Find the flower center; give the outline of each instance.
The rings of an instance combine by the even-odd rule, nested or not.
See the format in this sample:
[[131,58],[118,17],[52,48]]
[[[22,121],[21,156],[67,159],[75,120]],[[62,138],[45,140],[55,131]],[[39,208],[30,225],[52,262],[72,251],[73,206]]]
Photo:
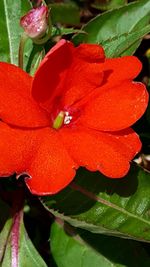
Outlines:
[[72,117],[69,113],[68,111],[60,111],[54,120],[53,123],[52,127],[55,129],[60,129],[64,123],[65,126],[66,125],[67,125],[71,122],[72,118]]

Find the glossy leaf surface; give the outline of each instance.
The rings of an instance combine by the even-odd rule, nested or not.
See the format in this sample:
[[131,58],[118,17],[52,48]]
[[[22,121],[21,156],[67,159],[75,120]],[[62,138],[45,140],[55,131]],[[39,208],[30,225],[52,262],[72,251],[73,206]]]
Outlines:
[[92,267],[90,266],[96,267],[100,266],[105,267],[124,267],[128,266],[137,267],[143,266],[144,267],[150,267],[150,258],[142,247],[138,242],[112,237],[110,237],[98,234],[92,234],[86,231],[77,231],[77,229],[70,227],[66,224],[62,226],[62,222],[57,222],[52,225],[50,240],[51,240],[51,248],[53,256],[58,266],[59,267],[69,267],[67,266],[76,267]]
[[78,34],[74,36],[73,40],[76,45],[82,42],[91,43],[97,43],[101,44],[104,48],[107,56],[110,57],[116,57],[124,55],[129,55],[133,54],[139,45],[143,36],[147,34],[150,30],[149,20],[150,12],[150,0],[145,0],[133,3],[132,3],[120,8],[109,11],[99,15],[85,25],[83,26],[82,30],[86,32],[86,34]]
[[94,173],[81,169],[73,183],[60,193],[55,196],[41,198],[44,204],[50,212],[73,225],[74,226],[89,230],[94,233],[100,233],[144,241],[150,242],[150,197],[149,199],[150,191],[150,174],[144,171],[140,168],[134,165],[127,176],[121,179],[108,179],[98,172]]

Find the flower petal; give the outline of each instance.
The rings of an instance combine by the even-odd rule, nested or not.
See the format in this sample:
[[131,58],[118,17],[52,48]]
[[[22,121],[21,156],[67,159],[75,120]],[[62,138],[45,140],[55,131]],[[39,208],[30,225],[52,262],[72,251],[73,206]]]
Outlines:
[[116,143],[120,148],[123,155],[130,160],[132,160],[135,156],[141,149],[142,144],[140,140],[138,135],[131,128],[127,128],[125,129],[117,132],[105,133],[106,135],[107,136],[112,139],[112,141]]
[[20,174],[21,173],[26,172],[27,165],[28,165],[31,161],[36,149],[35,141],[35,131],[31,131],[19,130],[17,128],[13,128],[2,122],[0,122],[0,152],[1,150],[0,157],[0,176],[8,176],[14,173]]
[[100,86],[103,80],[103,67],[104,57],[105,59],[104,51],[102,47],[98,45],[88,44],[82,44],[73,50],[73,58],[72,63],[69,69],[68,70],[66,82],[65,84],[66,90],[63,95],[62,101],[62,105],[67,107],[72,105],[80,100],[88,94],[95,89]]
[[32,193],[39,195],[49,194],[53,194],[59,191],[69,184],[72,180],[75,175],[75,168],[78,167],[70,157],[64,147],[62,143],[60,142],[56,132],[48,128],[36,130],[20,130],[11,127],[6,124],[1,122],[0,125],[0,136],[1,134],[0,143],[0,176],[8,176],[14,173],[18,175],[28,173],[32,178],[26,178],[26,183]]
[[74,56],[87,62],[92,63],[99,63],[104,62],[104,60],[105,56],[103,47],[99,45],[95,44],[80,44],[79,46],[75,48]]
[[0,65],[0,118],[4,121],[8,123],[16,126],[31,127],[37,127],[42,126],[49,125],[49,121],[48,116],[45,111],[40,108],[31,96],[31,91],[30,93],[31,88],[32,78],[25,72],[19,68],[14,65],[9,64],[1,62]]
[[115,178],[120,178],[124,176],[128,171],[130,166],[129,162],[141,148],[141,143],[138,137],[133,130],[129,129],[119,132],[115,134],[98,132],[98,131],[80,128],[81,129],[73,129],[65,128],[61,130],[61,136],[64,143],[69,153],[77,164],[85,167],[91,171],[95,171],[98,170],[108,177]]
[[65,89],[64,82],[65,77],[66,79],[66,74],[70,65],[72,61],[72,56],[73,44],[62,39],[62,40],[55,45],[46,55],[40,65],[36,73],[35,74],[32,85],[32,94],[34,98],[42,107],[50,112],[52,107],[52,102],[55,97],[60,97],[63,93]]
[[107,88],[109,87],[113,87],[121,82],[125,80],[133,80],[140,72],[142,68],[142,64],[138,59],[137,57],[133,56],[123,56],[125,57],[118,58],[106,59],[103,65],[103,69],[105,73],[105,77],[106,83],[104,84]]
[[61,106],[69,106],[80,99],[92,90],[99,86],[103,80],[102,63],[104,60],[104,52],[102,47],[98,45],[91,45],[83,44],[76,48],[69,41],[61,40],[51,49],[42,62],[35,75],[33,82],[32,89],[32,93],[35,100],[40,103],[40,105],[48,111],[51,112],[52,106],[54,103],[54,99],[59,101],[62,96]]
[[62,143],[60,142],[58,133],[53,130],[48,129],[47,133],[43,130],[43,138],[41,138],[41,145],[38,150],[33,161],[32,161],[31,165],[27,170],[27,171],[31,177],[30,179],[26,179],[26,183],[31,192],[38,195],[54,194],[58,192],[68,185],[71,182],[75,175],[75,169],[77,166],[71,158]]
[[127,81],[122,83],[118,86],[114,87],[103,90],[103,88],[99,88],[99,95],[96,97],[90,98],[88,103],[84,106],[81,115],[78,121],[88,127],[100,130],[109,131],[115,131],[127,128],[137,121],[143,114],[147,106],[148,100],[148,93],[144,85],[145,84]]

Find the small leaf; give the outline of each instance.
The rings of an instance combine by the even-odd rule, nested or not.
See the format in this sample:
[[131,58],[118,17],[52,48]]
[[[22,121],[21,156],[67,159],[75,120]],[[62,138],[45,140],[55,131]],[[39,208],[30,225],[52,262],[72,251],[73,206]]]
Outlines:
[[136,267],[140,266],[145,267],[150,267],[150,259],[142,247],[138,242],[113,237],[103,236],[105,235],[92,234],[86,231],[82,231],[78,232],[73,228],[67,225],[62,226],[62,222],[58,223],[57,220],[52,226],[50,239],[51,241],[51,246],[52,254],[58,266],[59,267],[69,267],[67,266],[76,267],[92,267],[90,266],[96,267],[100,266],[105,267],[124,267],[129,266]]
[[42,202],[48,210],[56,216],[68,222],[74,226],[89,230],[94,233],[101,233],[143,241],[150,242],[150,183],[149,174],[139,167],[133,165],[128,175],[121,179],[108,179],[98,172],[95,173],[80,169],[74,183],[72,184],[60,193],[52,197],[48,196],[42,198]]
[[16,1],[8,0],[1,0],[0,3],[1,16],[0,17],[0,61],[9,62],[13,64],[18,64],[18,55],[19,41],[22,30],[19,24],[21,16],[26,13],[30,6],[28,2],[29,1],[24,1],[20,0]]
[[129,55],[133,54],[139,45],[144,35],[148,33],[150,30],[149,18],[150,14],[150,0],[144,0],[142,1],[132,3],[120,8],[112,10],[113,11],[106,12],[96,17],[83,26],[82,30],[86,32],[86,34],[76,34],[73,38],[73,43],[78,44],[83,42],[90,43],[99,43],[104,47],[107,57],[116,57],[124,55]]

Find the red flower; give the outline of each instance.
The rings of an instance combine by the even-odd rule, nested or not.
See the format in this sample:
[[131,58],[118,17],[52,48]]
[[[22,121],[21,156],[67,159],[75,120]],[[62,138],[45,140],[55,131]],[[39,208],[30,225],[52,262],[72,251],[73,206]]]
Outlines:
[[17,174],[26,173],[31,177],[25,179],[27,185],[32,193],[41,195],[48,194],[53,194],[61,190],[71,182],[75,175],[75,171],[79,166],[83,166],[92,171],[98,170],[108,177],[115,178],[123,177],[129,171],[129,163],[131,160],[141,148],[141,143],[136,133],[129,127],[140,118],[146,108],[148,100],[148,94],[143,84],[131,81],[141,71],[141,64],[138,59],[132,56],[128,56],[114,59],[105,59],[103,49],[98,45],[82,44],[76,48],[69,42],[62,40],[51,49],[42,62],[33,79],[25,72],[13,65],[5,63],[0,63],[0,116],[2,121],[0,125],[0,131],[1,135],[0,144],[0,175],[5,176],[16,172]]

